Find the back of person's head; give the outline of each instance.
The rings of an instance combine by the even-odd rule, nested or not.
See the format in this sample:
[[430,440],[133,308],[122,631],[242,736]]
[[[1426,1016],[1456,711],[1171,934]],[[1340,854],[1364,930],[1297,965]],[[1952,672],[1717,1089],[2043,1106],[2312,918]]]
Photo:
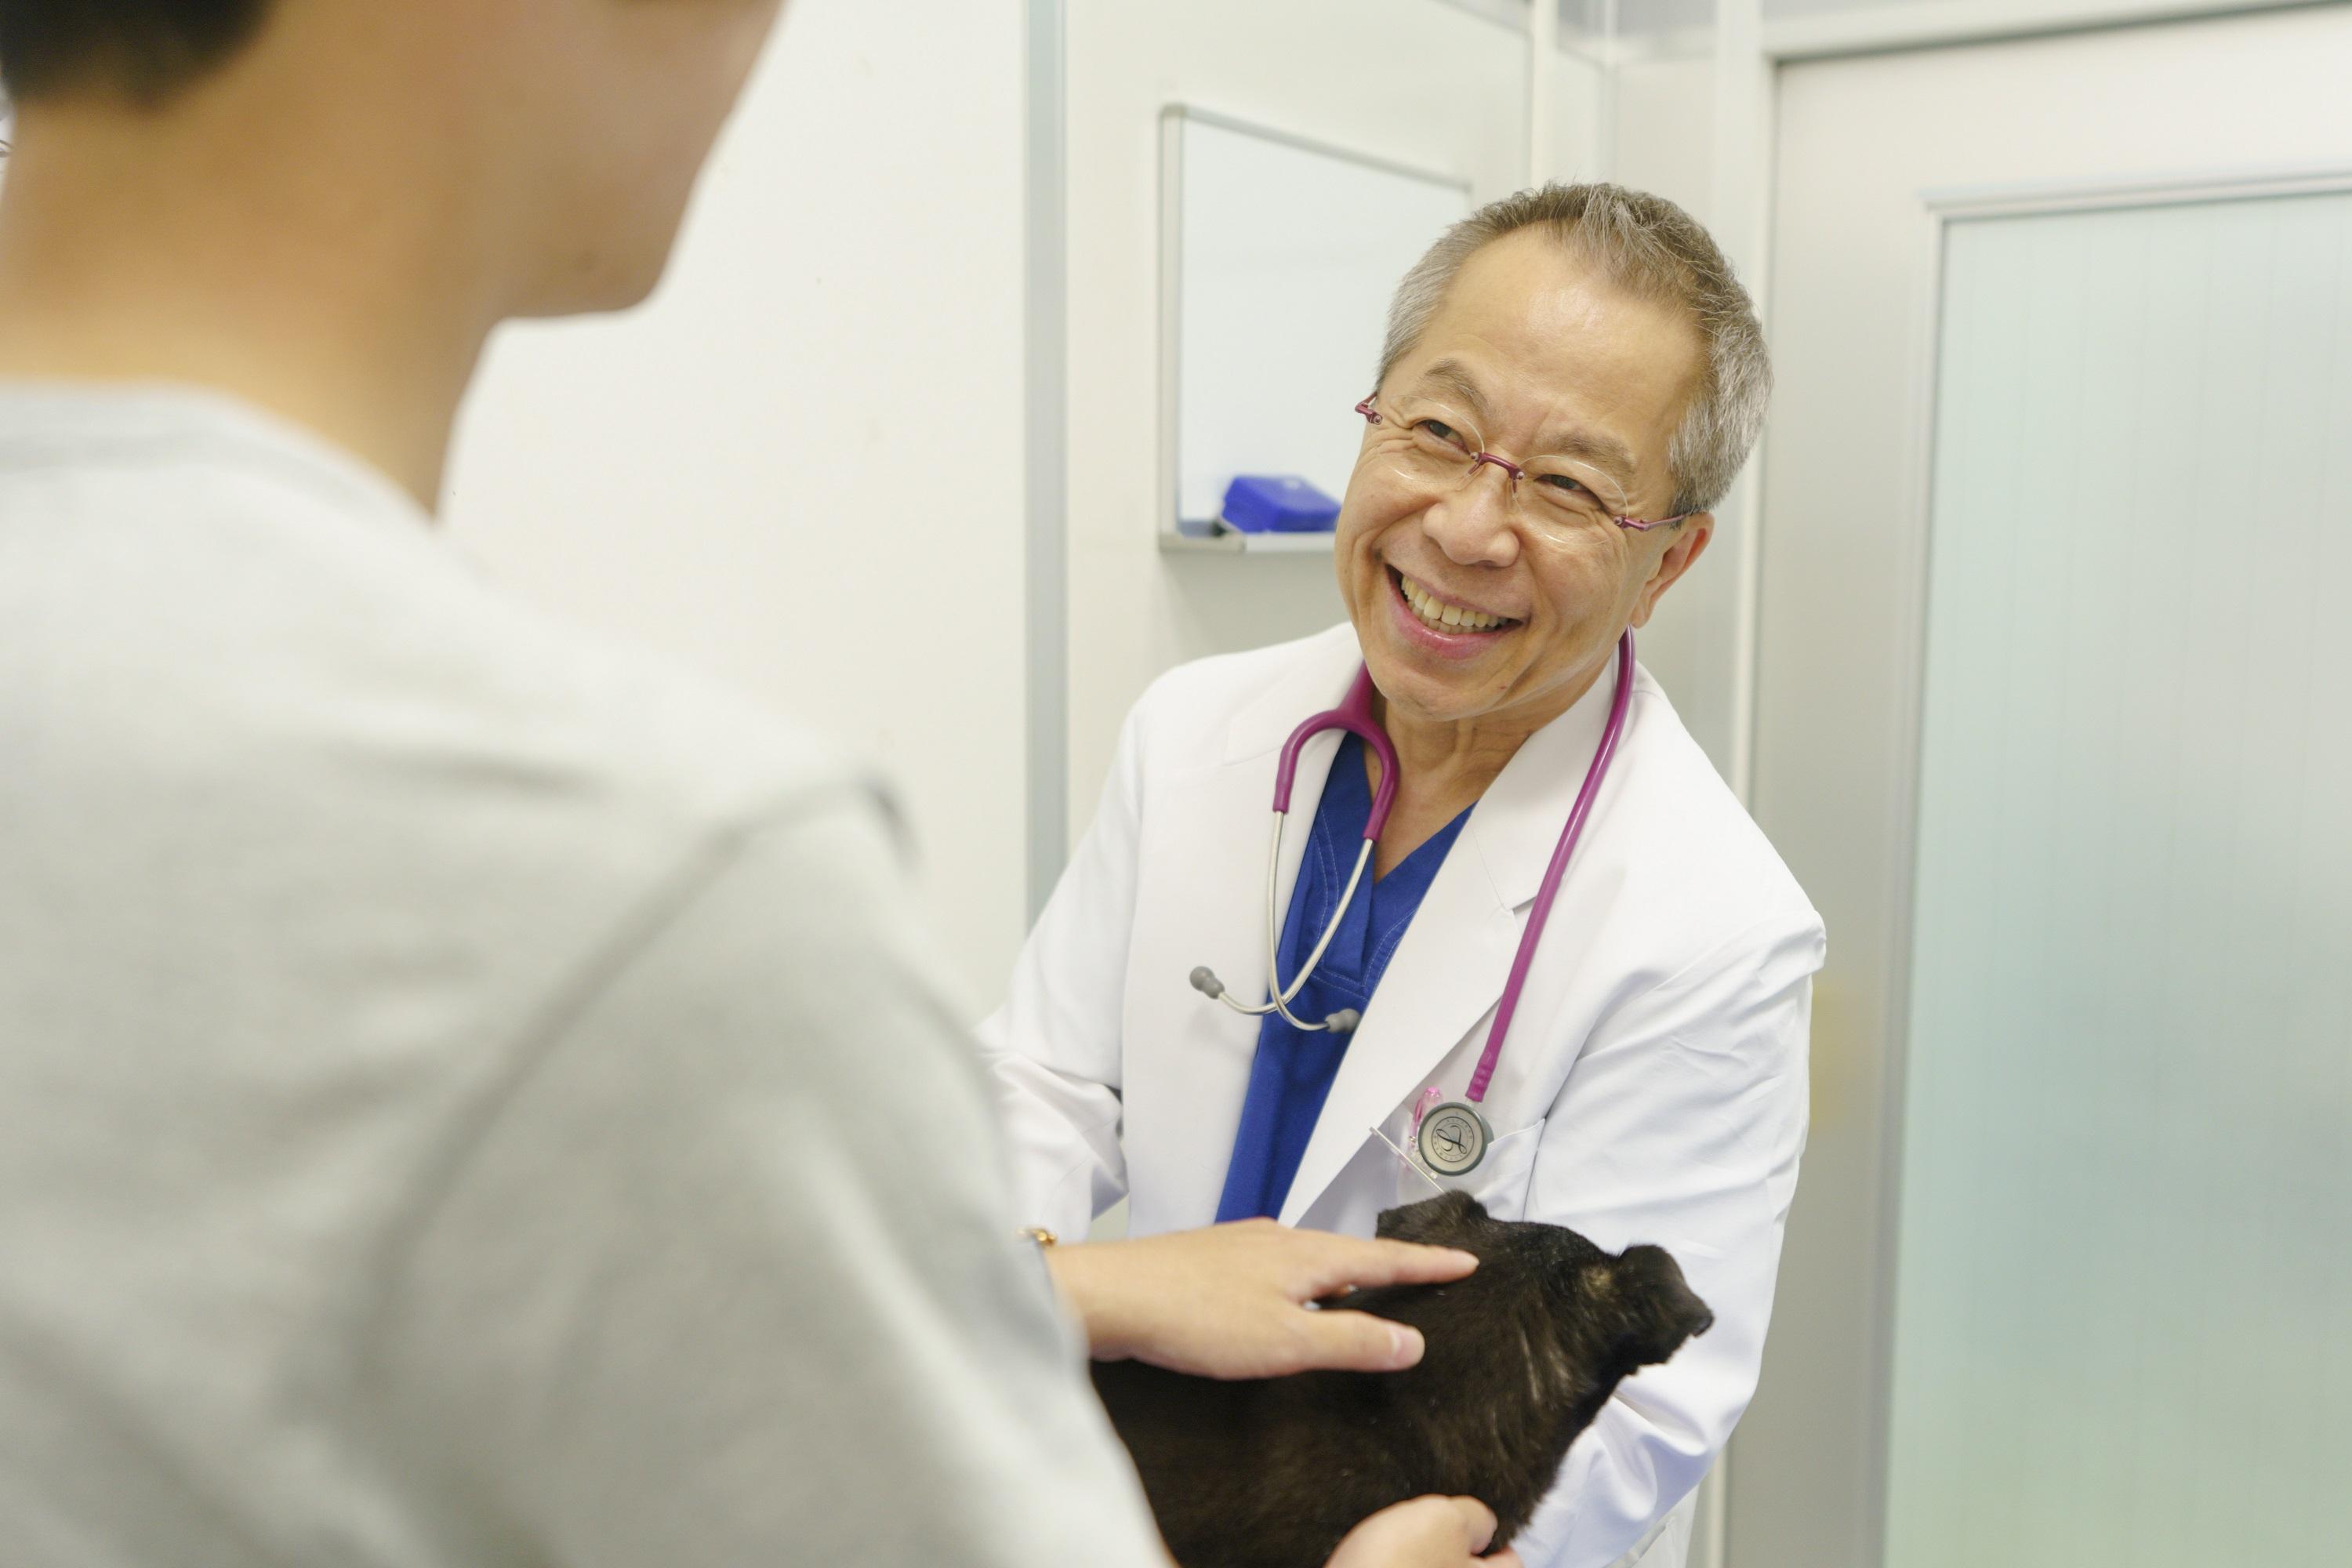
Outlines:
[[91,93],[120,97],[142,105],[158,104],[228,59],[257,32],[274,0],[0,0],[0,87],[19,102],[66,94]]
[[[661,274],[699,169],[780,8],[782,0],[0,0],[0,80],[18,110],[16,160],[28,183],[40,163],[45,191],[58,188],[70,164],[91,181],[146,169],[157,182],[184,163],[209,180],[250,179],[270,194],[247,209],[343,224],[335,244],[357,246],[407,226],[438,225],[431,279],[493,316],[549,315],[625,307],[645,297]],[[67,145],[104,149],[105,157],[68,158]],[[288,195],[319,195],[308,215]]]

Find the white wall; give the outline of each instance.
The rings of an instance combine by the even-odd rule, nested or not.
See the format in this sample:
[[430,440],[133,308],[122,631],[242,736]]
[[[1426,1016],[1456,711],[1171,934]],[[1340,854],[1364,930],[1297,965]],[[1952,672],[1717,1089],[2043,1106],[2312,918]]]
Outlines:
[[[1164,104],[1181,101],[1347,147],[1466,175],[1482,203],[1517,188],[1528,178],[1528,52],[1522,35],[1467,11],[1426,0],[1157,0],[1148,5],[1080,0],[1070,6],[1068,39],[1069,389],[1070,774],[1073,829],[1088,822],[1125,711],[1153,677],[1187,658],[1282,640],[1329,625],[1343,615],[1328,557],[1162,556],[1155,544],[1159,114]],[[1379,322],[1367,322],[1362,353],[1367,376],[1377,360]],[[1590,135],[1579,121],[1562,138]]]
[[[1640,640],[1642,660],[1658,678],[1693,734],[1727,779],[1735,775],[1735,729],[1746,665],[1737,643],[1741,630],[1741,553],[1756,544],[1753,520],[1725,515],[1700,564],[1664,598]],[[1705,225],[1715,222],[1717,73],[1713,54],[1667,54],[1626,59],[1614,71],[1609,132],[1610,179],[1672,199]],[[1743,280],[1755,287],[1755,268],[1742,267]]]
[[592,626],[674,652],[876,757],[899,784],[918,835],[937,926],[976,1002],[996,994],[1024,929],[1023,36],[1019,0],[796,0],[715,161],[667,283],[651,306],[622,320],[512,330],[500,340],[467,416],[450,500],[456,531],[504,581]]
[[[898,783],[919,835],[936,925],[977,1003],[996,995],[1024,928],[1024,705],[1023,8],[1019,0],[796,0],[698,200],[670,279],[652,305],[623,320],[512,329],[499,340],[464,425],[449,507],[457,534],[507,583],[590,625],[679,655],[877,758]],[[1437,0],[1070,0],[1066,61],[1070,828],[1086,826],[1125,710],[1153,677],[1183,659],[1302,635],[1342,614],[1327,560],[1162,556],[1155,543],[1159,114],[1179,101],[1468,177],[1482,202],[1528,180],[1528,47],[1519,31]],[[1553,144],[1540,174],[1590,178],[1604,155],[1600,72],[1562,54],[1553,73]]]
[[1548,75],[1551,100],[1551,139],[1542,165],[1532,172],[1533,179],[1565,183],[1609,178],[1608,115],[1613,96],[1607,71],[1581,52],[1559,49]]

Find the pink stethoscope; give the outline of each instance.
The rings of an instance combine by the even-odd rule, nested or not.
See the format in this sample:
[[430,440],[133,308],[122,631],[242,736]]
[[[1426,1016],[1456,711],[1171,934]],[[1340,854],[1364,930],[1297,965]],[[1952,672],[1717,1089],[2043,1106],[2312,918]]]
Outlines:
[[[1273,843],[1266,869],[1268,1003],[1253,1007],[1234,1000],[1206,965],[1193,969],[1190,978],[1193,987],[1247,1016],[1276,1013],[1301,1031],[1349,1032],[1361,1021],[1351,1008],[1313,1023],[1291,1014],[1288,1005],[1318,967],[1359,888],[1393,802],[1398,766],[1394,748],[1371,712],[1372,684],[1368,668],[1361,668],[1339,707],[1310,716],[1293,731],[1280,752],[1274,799]],[[1280,913],[1276,893],[1283,831],[1301,750],[1314,736],[1341,729],[1361,737],[1380,763],[1380,776],[1356,863],[1333,916],[1299,973],[1286,987],[1279,976]],[[1630,629],[1620,639],[1612,704],[1604,732],[1547,868],[1517,951],[1482,1053],[1462,1100],[1443,1102],[1416,1112],[1413,1139],[1422,1161],[1446,1176],[1464,1174],[1482,1163],[1494,1134],[1480,1111],[1538,944],[1569,863],[1622,733],[1633,682],[1634,644]],[[1440,1092],[1433,1087],[1424,1092],[1424,1102]]]

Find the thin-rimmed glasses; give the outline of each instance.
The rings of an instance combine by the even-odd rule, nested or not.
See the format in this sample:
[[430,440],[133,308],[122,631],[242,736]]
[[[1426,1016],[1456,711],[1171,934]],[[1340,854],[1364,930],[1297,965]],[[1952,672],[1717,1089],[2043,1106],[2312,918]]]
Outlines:
[[1505,473],[1519,512],[1538,526],[1563,536],[1608,523],[1636,532],[1680,523],[1693,513],[1650,521],[1625,515],[1607,498],[1622,494],[1595,466],[1565,457],[1543,457],[1522,464],[1487,450],[1468,424],[1444,406],[1392,406],[1385,411],[1369,397],[1354,409],[1384,435],[1384,454],[1403,475],[1434,490],[1465,485],[1481,466],[1493,466]]

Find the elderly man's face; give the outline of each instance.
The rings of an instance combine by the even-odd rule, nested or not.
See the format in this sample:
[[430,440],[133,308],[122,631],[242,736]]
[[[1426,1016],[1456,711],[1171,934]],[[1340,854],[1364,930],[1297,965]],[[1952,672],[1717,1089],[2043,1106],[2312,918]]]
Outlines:
[[[1676,307],[1628,295],[1546,236],[1523,230],[1487,246],[1465,265],[1418,345],[1393,368],[1376,398],[1384,417],[1369,427],[1338,526],[1337,561],[1341,587],[1375,682],[1395,712],[1441,723],[1490,717],[1539,725],[1565,709],[1603,667],[1622,627],[1644,624],[1657,598],[1703,549],[1712,523],[1705,515],[1645,533],[1607,523],[1569,527],[1533,485],[1573,486],[1580,474],[1610,514],[1665,517],[1674,494],[1666,451],[1703,365],[1697,330]],[[1454,441],[1465,454],[1437,484],[1410,446]],[[1498,465],[1471,467],[1467,454],[1483,448],[1529,469],[1517,481]],[[1429,626],[1447,604],[1466,614],[1466,625]]]

